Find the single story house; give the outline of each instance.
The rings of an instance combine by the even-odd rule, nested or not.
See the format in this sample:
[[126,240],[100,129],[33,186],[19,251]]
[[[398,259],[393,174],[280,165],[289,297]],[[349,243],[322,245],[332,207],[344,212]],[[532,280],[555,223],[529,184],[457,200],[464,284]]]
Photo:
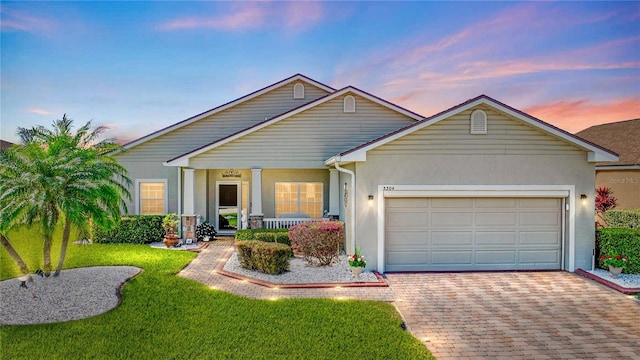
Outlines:
[[198,216],[214,224],[221,233],[231,233],[241,227],[277,227],[328,216],[345,221],[348,252],[359,246],[368,260],[368,268],[380,271],[526,270],[590,268],[594,243],[594,191],[596,162],[618,161],[617,155],[489,97],[481,95],[427,118],[352,86],[336,89],[298,74],[126,144],[124,152],[115,155],[134,181],[134,201],[128,205],[137,214],[163,214],[169,212]]
[[640,119],[622,121],[592,126],[575,134],[588,141],[616,152],[619,154],[619,160],[614,162],[596,162],[596,187],[607,187],[613,190],[613,195],[617,200],[617,209],[623,209],[627,210],[640,209]]

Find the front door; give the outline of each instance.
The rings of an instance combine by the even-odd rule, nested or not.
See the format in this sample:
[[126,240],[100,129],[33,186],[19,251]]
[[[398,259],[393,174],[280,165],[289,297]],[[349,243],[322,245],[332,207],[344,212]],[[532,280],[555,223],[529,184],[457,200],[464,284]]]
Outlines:
[[238,229],[241,215],[240,212],[240,203],[239,199],[241,199],[240,182],[217,182],[217,218],[217,228],[220,233],[231,233]]

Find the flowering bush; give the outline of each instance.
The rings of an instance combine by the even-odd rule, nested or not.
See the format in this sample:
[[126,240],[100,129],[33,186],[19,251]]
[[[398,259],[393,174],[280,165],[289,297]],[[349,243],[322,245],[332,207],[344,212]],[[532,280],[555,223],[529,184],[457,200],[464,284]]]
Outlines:
[[344,223],[339,221],[315,221],[313,222],[304,222],[289,228],[289,237],[292,245],[291,246],[296,253],[302,255],[305,260],[310,264],[316,264],[320,266],[324,266],[329,265],[338,259],[338,255],[343,246],[345,236],[344,233]]
[[627,264],[628,260],[627,258],[620,255],[604,255],[600,257],[601,263],[602,261],[603,266],[610,266],[618,268],[625,268]]
[[210,239],[208,240],[214,240],[214,238],[217,232],[216,233],[215,227],[211,224],[207,222],[204,222],[196,226],[195,234],[197,239],[197,241],[203,241],[206,236]]
[[366,267],[366,262],[364,258],[365,257],[361,255],[361,249],[357,247],[355,248],[355,252],[354,254],[349,256],[348,262],[351,267]]

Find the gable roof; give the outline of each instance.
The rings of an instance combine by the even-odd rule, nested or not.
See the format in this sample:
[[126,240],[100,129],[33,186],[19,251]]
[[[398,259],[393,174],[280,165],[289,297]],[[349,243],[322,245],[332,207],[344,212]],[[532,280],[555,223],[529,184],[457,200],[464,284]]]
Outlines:
[[418,121],[423,119],[422,116],[364,91],[351,86],[348,86],[311,102],[256,124],[252,126],[203,146],[169,160],[164,163],[165,166],[188,166],[189,159],[193,157],[218,147],[268,126],[322,104],[346,94],[351,93],[359,96]]
[[611,151],[584,140],[570,133],[496,100],[484,94],[468,100],[414,124],[405,127],[356,147],[341,153],[325,161],[325,165],[331,165],[336,162],[366,161],[366,152],[416,131],[439,122],[456,114],[467,110],[482,104],[490,106],[511,116],[516,118],[587,151],[588,151],[588,161],[614,161],[618,160],[617,154]]
[[290,77],[270,85],[246,95],[206,111],[181,121],[132,141],[122,146],[126,149],[128,149],[177,129],[185,126],[204,118],[250,100],[275,89],[296,81],[304,81],[313,85],[330,93],[334,92],[336,89],[300,74],[297,74]]
[[604,124],[592,126],[575,134],[584,139],[617,152],[619,155],[619,161],[605,164],[609,166],[640,165],[640,119],[635,119]]

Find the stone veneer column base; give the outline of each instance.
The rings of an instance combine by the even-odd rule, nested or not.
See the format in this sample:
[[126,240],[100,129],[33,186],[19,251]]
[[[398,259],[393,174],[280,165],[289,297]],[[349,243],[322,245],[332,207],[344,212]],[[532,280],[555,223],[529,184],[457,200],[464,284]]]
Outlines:
[[249,218],[249,225],[251,229],[256,229],[263,228],[263,222],[264,216],[262,215],[250,215]]

